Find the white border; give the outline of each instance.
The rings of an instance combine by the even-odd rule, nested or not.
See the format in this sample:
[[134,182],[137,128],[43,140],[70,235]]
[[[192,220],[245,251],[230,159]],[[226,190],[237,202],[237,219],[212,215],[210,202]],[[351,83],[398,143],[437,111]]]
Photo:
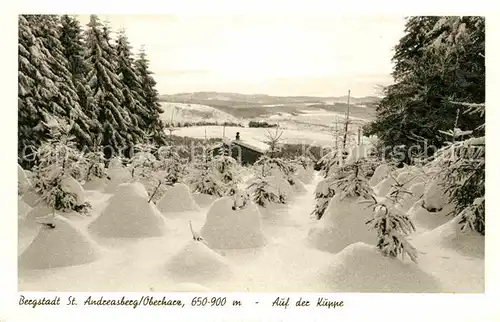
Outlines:
[[[107,321],[111,319],[122,321],[150,320],[157,321],[198,321],[202,320],[225,321],[278,321],[289,320],[306,321],[327,320],[350,321],[423,321],[435,320],[470,321],[500,321],[500,308],[494,301],[499,286],[498,241],[498,196],[498,154],[495,147],[498,127],[498,111],[500,107],[498,96],[499,83],[498,44],[500,26],[493,1],[474,1],[466,0],[448,1],[422,0],[409,2],[371,1],[350,0],[342,2],[322,1],[283,1],[257,0],[244,2],[240,1],[161,1],[126,1],[122,0],[65,2],[32,0],[19,3],[11,2],[5,4],[14,6],[2,11],[2,44],[0,52],[1,76],[0,90],[2,99],[2,151],[0,159],[2,220],[0,226],[0,321]],[[22,309],[17,306],[19,298],[17,291],[17,223],[15,213],[17,199],[15,162],[17,130],[16,98],[17,88],[17,13],[134,13],[227,14],[236,13],[255,14],[272,13],[276,14],[367,15],[373,14],[402,15],[487,15],[487,131],[488,135],[487,190],[486,287],[486,295],[382,294],[329,294],[325,297],[345,301],[345,307],[336,309],[274,308],[269,305],[250,305],[232,310],[227,306],[223,309],[170,309],[92,308],[80,306],[76,308],[62,307],[52,308]],[[279,296],[293,299],[308,298],[314,303],[319,294],[307,293],[300,294],[282,293],[278,294],[264,293],[195,294],[206,296],[226,296],[228,301],[239,300],[245,303],[259,302],[266,303]],[[91,293],[113,297],[125,295],[136,298],[148,294],[136,293]],[[166,294],[168,298],[190,299],[193,294],[186,293]],[[87,293],[75,293],[78,298],[83,299]],[[63,299],[67,296],[64,292],[59,294]],[[37,293],[49,297],[49,293]],[[157,293],[156,298],[164,294]]]

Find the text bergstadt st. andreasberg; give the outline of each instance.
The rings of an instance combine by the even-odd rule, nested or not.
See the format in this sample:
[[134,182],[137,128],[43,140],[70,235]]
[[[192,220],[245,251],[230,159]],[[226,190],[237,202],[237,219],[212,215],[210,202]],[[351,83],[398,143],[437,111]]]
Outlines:
[[[28,298],[21,294],[19,301],[19,306],[28,306],[34,308],[41,306],[58,306],[62,305],[71,306],[81,305],[88,306],[123,306],[135,308],[139,306],[148,307],[176,307],[181,308],[185,307],[185,303],[181,300],[177,299],[168,299],[167,297],[143,296],[134,299],[123,296],[117,299],[105,299],[103,295],[99,297],[93,296],[86,297],[84,301],[80,300],[73,296],[68,296],[66,300],[61,302],[61,296],[56,296],[52,298]],[[292,300],[288,297],[277,297],[274,301],[264,302],[252,302],[258,305],[267,304],[273,307],[280,307],[285,309],[292,306],[297,307],[321,307],[329,309],[334,309],[344,307],[344,301],[333,301],[324,297],[320,297],[312,301],[305,299],[301,297],[297,300]],[[227,301],[226,297],[194,297],[189,306],[192,307],[202,307],[245,306],[240,300]]]
[[[88,296],[83,303],[83,305],[90,306],[130,306],[135,309],[138,306],[163,306],[184,307],[184,303],[180,300],[167,299],[166,297],[156,298],[152,296],[141,296],[141,298],[135,299],[127,299],[124,295],[119,299],[105,299],[103,296],[99,297]],[[20,295],[19,305],[27,305],[34,308],[38,306],[48,306],[71,305],[79,305],[79,304],[74,296],[68,296],[66,303],[61,303],[61,298],[58,296],[49,299],[44,297],[36,299],[29,299],[22,295]]]

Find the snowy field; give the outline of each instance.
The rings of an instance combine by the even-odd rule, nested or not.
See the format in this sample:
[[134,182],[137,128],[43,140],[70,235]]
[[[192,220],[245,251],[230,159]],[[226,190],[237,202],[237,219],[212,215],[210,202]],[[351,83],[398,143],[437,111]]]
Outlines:
[[[334,122],[341,122],[346,118],[344,114],[339,113],[320,108],[309,109],[306,107],[302,109],[298,108],[296,112],[292,113],[279,110],[279,105],[276,105],[277,111],[269,110],[269,115],[264,117],[248,118],[239,118],[227,113],[206,105],[169,102],[161,102],[164,111],[161,115],[162,120],[169,122],[173,120],[174,124],[185,122],[195,123],[202,122],[216,123],[220,124],[224,122],[238,123],[245,126],[251,121],[261,121],[278,124],[283,129],[290,132],[288,142],[293,143],[298,143],[297,138],[308,137],[306,141],[315,140],[317,135],[319,143],[315,145],[322,145],[325,140],[325,136],[331,135]],[[351,121],[350,130],[356,132],[359,126],[368,122],[364,119],[350,116]],[[263,137],[267,129],[251,128],[251,134],[257,137]],[[211,129],[207,128],[211,135],[215,132],[214,137],[221,137],[222,131],[218,129]],[[201,137],[198,130],[188,130],[186,136],[190,136]],[[304,132],[304,136],[296,132]],[[185,128],[179,133],[184,133]],[[343,126],[339,123],[339,127]],[[204,133],[204,126],[202,130]]]
[[219,122],[217,123],[229,122],[238,123],[242,121],[229,114],[209,106],[197,104],[176,103],[166,102],[161,102],[161,106],[164,111],[161,115],[161,119],[167,122],[173,121],[175,125],[178,122],[189,122],[193,123],[198,122]]
[[[317,132],[317,131],[292,130],[288,129],[279,129],[283,131],[282,139],[282,143],[307,144],[318,146],[330,146],[333,142],[333,138],[331,134]],[[223,126],[195,126],[191,127],[187,127],[179,128],[173,133],[178,136],[184,136],[204,139],[206,134],[206,138],[222,138],[224,131]],[[264,142],[268,140],[266,136],[269,130],[272,134],[276,129],[257,128],[225,127],[225,137],[232,138],[236,137],[236,132],[240,132],[241,139],[245,140],[246,139]]]
[[[31,265],[53,256],[58,257],[79,247],[84,252],[76,259],[87,262],[72,266],[41,269],[27,267],[20,256],[19,291],[90,291],[94,292],[119,291],[156,291],[160,292],[183,291],[307,292],[484,292],[484,236],[461,236],[456,221],[446,217],[438,221],[427,214],[416,213],[413,217],[417,230],[409,239],[419,252],[418,264],[382,257],[371,244],[352,243],[338,253],[324,252],[311,244],[310,231],[316,224],[309,217],[315,203],[313,193],[321,178],[315,174],[312,180],[288,205],[275,205],[260,214],[260,222],[249,223],[240,229],[261,225],[258,240],[254,248],[213,250],[194,240],[188,224],[191,220],[193,230],[198,231],[208,224],[207,214],[215,198],[197,194],[181,208],[189,210],[180,212],[152,210],[152,217],[165,219],[165,231],[158,231],[159,236],[137,237],[138,230],[133,230],[127,238],[109,237],[115,234],[123,234],[118,219],[106,225],[101,223],[112,219],[99,220],[105,208],[111,203],[127,202],[133,194],[147,196],[142,188],[131,190],[120,196],[94,190],[85,190],[85,199],[93,205],[93,217],[69,217],[68,221],[81,237],[76,238],[69,228],[61,232],[64,236],[50,238],[50,232],[41,231],[41,227],[30,222],[29,215],[19,219],[19,253],[34,247],[25,262]],[[163,201],[178,204],[182,190],[173,194]],[[150,210],[133,209],[127,206],[129,212],[143,213]],[[133,221],[129,213],[121,213],[129,221]],[[50,250],[41,256],[40,249]],[[376,187],[380,191],[384,189],[383,184]],[[147,236],[154,227],[145,231]],[[32,241],[38,232],[38,240]],[[110,227],[104,232],[101,227]],[[193,200],[198,204],[192,207]]]

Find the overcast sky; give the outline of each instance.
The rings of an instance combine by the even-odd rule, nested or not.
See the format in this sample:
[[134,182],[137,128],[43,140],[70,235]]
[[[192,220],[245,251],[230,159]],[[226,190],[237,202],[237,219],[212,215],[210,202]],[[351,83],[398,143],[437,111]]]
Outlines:
[[[377,94],[377,85],[389,85],[392,81],[391,77],[393,48],[404,33],[404,20],[402,16],[281,16],[234,16],[114,15],[100,15],[101,20],[108,21],[114,31],[125,27],[130,41],[136,51],[144,44],[161,94],[170,94],[182,92],[209,91],[239,92],[249,94],[338,96],[347,94],[348,88],[355,97]],[[89,20],[89,15],[80,15],[79,20],[85,25]]]

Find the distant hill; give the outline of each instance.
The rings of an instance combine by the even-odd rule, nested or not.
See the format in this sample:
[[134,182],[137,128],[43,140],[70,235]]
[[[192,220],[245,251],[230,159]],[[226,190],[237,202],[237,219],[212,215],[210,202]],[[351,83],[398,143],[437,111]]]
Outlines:
[[[219,92],[196,92],[192,93],[182,93],[170,95],[160,95],[160,100],[164,102],[205,105],[213,108],[237,118],[242,119],[262,118],[279,113],[283,113],[296,114],[305,109],[322,110],[334,111],[340,113],[345,113],[347,106],[347,96],[335,97],[290,96],[274,96],[262,94],[254,94],[250,95],[246,94]],[[373,96],[366,97],[350,97],[351,115],[369,120],[372,119],[375,113],[375,107],[380,98]]]
[[[173,102],[174,101],[182,102],[199,101],[228,101],[237,102],[241,104],[246,103],[262,105],[301,103],[306,103],[317,104],[324,103],[328,104],[335,103],[347,103],[347,96],[335,97],[298,96],[274,96],[263,94],[245,94],[221,92],[194,92],[192,93],[181,93],[169,95],[165,94],[160,96],[160,100]],[[381,99],[375,96],[367,96],[365,97],[351,97],[350,102],[354,104],[358,104],[375,103]]]

